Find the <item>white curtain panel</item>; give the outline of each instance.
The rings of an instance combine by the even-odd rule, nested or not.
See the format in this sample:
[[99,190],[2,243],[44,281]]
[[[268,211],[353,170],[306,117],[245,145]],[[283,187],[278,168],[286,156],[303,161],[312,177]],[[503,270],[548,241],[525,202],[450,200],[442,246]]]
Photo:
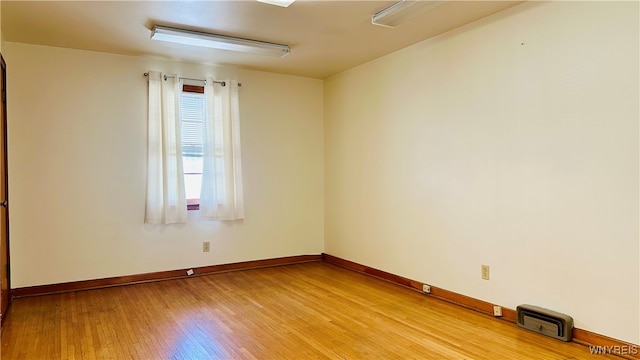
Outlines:
[[213,78],[208,77],[205,86],[206,116],[203,132],[203,173],[200,203],[200,218],[207,220],[235,220],[244,218],[244,205],[242,181],[241,150],[240,128],[238,94],[238,82],[233,80],[224,80],[225,86],[214,82]]
[[179,76],[176,75],[165,79],[162,73],[149,70],[148,75],[149,84],[148,125],[148,158],[147,181],[147,198],[145,222],[153,224],[162,224],[183,223],[187,222],[187,208],[185,192],[182,158],[179,104],[182,88]]

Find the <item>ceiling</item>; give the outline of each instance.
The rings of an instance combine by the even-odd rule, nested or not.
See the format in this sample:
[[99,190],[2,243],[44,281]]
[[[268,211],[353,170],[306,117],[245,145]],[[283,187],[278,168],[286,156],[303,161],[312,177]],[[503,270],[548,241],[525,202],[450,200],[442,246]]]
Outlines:
[[[319,1],[297,0],[288,9],[251,0],[217,1],[14,1],[1,0],[2,32],[5,41],[44,45],[122,54],[150,56],[208,64],[239,66],[245,68],[321,79],[395,51],[515,5],[522,1],[462,1],[450,0],[435,8],[414,16],[395,28],[387,28],[371,24],[371,16],[395,2],[394,0],[358,1]],[[283,58],[210,49],[150,40],[151,30],[154,24],[291,45],[291,54]]]

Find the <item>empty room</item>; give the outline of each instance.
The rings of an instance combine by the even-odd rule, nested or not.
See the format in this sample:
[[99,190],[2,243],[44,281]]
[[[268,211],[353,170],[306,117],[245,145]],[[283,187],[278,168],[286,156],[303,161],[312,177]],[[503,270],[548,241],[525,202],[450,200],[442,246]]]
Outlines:
[[1,1],[0,6],[1,99],[0,150],[1,359],[640,359],[640,1],[346,1],[312,0],[130,1]]

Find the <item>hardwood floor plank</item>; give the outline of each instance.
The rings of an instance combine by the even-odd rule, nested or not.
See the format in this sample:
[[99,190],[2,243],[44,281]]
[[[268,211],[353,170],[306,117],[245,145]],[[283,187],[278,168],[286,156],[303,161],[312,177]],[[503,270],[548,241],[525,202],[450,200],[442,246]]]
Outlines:
[[402,287],[327,263],[314,262],[303,264],[248,270],[166,281],[17,299],[11,307],[2,332],[2,359],[364,359],[598,359],[617,358],[607,355],[590,356],[588,347],[554,340],[519,328],[515,325]]

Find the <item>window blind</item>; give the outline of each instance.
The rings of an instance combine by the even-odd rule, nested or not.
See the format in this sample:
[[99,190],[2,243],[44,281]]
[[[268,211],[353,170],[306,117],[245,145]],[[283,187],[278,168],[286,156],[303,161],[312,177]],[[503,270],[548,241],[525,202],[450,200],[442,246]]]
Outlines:
[[203,127],[203,122],[205,115],[205,99],[204,94],[196,93],[188,93],[184,92],[182,96],[180,104],[181,117],[182,143],[183,156],[192,157],[201,157],[203,149],[203,141],[202,137]]

